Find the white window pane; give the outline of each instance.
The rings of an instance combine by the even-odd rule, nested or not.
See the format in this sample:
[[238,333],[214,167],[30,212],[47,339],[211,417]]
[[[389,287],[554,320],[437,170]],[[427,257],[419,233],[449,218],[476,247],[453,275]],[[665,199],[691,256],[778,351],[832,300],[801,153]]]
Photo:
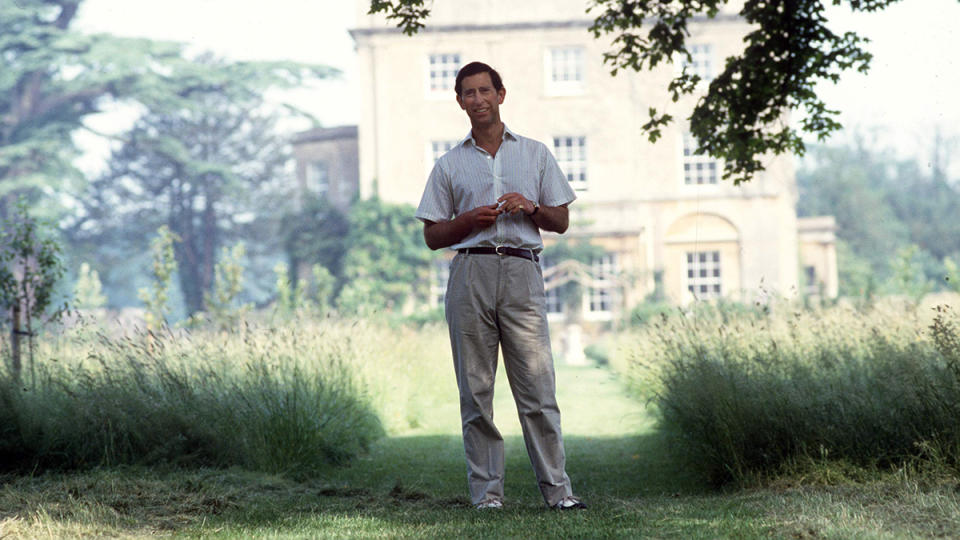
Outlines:
[[541,267],[544,272],[545,286],[545,300],[547,313],[557,314],[562,313],[564,307],[560,297],[562,285],[555,285],[556,280],[553,274],[546,271],[554,266],[553,261],[541,256],[540,261]]
[[699,300],[721,297],[721,263],[719,250],[699,252],[686,252],[687,267],[686,271],[687,283],[687,289]]
[[328,164],[324,161],[312,161],[307,164],[305,172],[305,186],[308,191],[322,197],[326,194],[329,189],[329,185],[330,181]]
[[449,261],[445,260],[439,260],[434,263],[431,274],[431,296],[435,305],[440,306],[444,305],[445,294],[449,277]]
[[617,257],[615,253],[607,253],[591,260],[590,267],[592,280],[589,289],[589,310],[594,313],[601,312],[611,312],[614,308],[614,300],[616,292],[616,276],[618,269]]
[[585,72],[584,65],[585,54],[583,46],[560,46],[547,49],[545,71],[548,75],[549,90],[562,94],[567,93],[577,93],[582,92]]
[[583,80],[583,47],[557,47],[550,49],[551,61],[551,79],[555,82],[578,82]]
[[431,141],[431,159],[430,166],[432,167],[438,159],[453,148],[460,141],[452,140],[442,140],[440,141]]
[[455,84],[456,74],[460,66],[460,55],[455,53],[448,54],[433,54],[429,55],[429,72],[428,77],[431,91],[440,92],[454,90]]
[[586,136],[558,136],[553,138],[554,155],[561,169],[574,189],[581,190],[587,189],[587,175]]
[[713,47],[709,44],[694,44],[689,47],[690,59],[684,61],[685,70],[690,74],[699,76],[702,82],[707,83],[714,78],[713,61]]
[[707,155],[699,155],[695,154],[697,146],[696,142],[690,133],[684,133],[683,138],[683,160],[684,182],[687,185],[712,184],[717,184],[719,179],[719,169],[717,160]]

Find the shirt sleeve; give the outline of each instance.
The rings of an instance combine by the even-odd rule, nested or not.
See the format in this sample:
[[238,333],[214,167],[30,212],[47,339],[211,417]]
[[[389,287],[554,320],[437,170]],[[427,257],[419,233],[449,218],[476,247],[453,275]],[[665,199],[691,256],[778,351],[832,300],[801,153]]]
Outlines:
[[541,160],[540,203],[546,206],[555,207],[570,203],[577,198],[566,176],[560,168],[551,152],[547,149],[546,145],[541,144]]
[[438,160],[434,166],[429,176],[417,210],[415,216],[422,221],[441,222],[450,220],[453,213],[453,199],[449,175],[443,169],[441,164],[442,160]]

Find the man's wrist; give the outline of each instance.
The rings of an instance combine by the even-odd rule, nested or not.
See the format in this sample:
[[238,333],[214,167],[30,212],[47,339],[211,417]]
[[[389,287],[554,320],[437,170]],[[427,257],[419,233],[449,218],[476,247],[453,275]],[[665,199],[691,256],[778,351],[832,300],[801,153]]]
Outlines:
[[536,203],[533,203],[534,209],[533,207],[533,211],[526,215],[530,216],[528,217],[533,217],[539,211],[540,207],[540,205]]

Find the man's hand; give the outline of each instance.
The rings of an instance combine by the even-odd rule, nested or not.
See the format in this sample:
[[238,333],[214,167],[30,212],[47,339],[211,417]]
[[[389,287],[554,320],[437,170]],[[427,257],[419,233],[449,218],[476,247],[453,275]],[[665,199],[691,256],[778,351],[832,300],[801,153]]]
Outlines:
[[567,204],[555,207],[540,206],[540,210],[533,214],[536,206],[520,193],[512,192],[504,195],[498,199],[500,212],[512,214],[522,212],[532,220],[539,228],[554,232],[562,233],[566,231],[569,222]]
[[459,215],[451,221],[439,222],[426,221],[424,227],[424,238],[428,247],[435,250],[456,244],[475,230],[486,228],[494,224],[497,218],[502,212],[498,208],[499,204],[492,204],[478,207]]
[[542,229],[563,234],[567,230],[569,223],[569,216],[566,204],[557,207],[541,206],[539,211],[534,215],[535,205],[519,193],[511,192],[499,198],[501,212],[512,214],[522,212],[531,219],[536,226]]
[[473,209],[458,217],[471,226],[471,230],[486,228],[494,224],[497,218],[503,211],[498,208],[500,204],[491,204],[493,205],[481,206]]
[[500,203],[500,211],[504,213],[514,214],[518,212],[522,212],[526,215],[530,215],[534,210],[535,207],[533,203],[525,198],[522,194],[513,192],[503,195],[498,199],[498,203]]

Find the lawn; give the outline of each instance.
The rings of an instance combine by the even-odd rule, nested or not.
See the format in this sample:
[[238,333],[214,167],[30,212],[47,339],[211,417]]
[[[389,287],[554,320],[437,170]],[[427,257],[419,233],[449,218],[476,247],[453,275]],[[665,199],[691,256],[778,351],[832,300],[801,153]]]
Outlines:
[[960,486],[954,481],[924,482],[914,475],[893,473],[870,475],[855,482],[840,475],[824,483],[823,473],[782,479],[757,488],[720,492],[708,489],[691,473],[677,468],[654,430],[652,416],[630,396],[608,370],[591,367],[559,367],[558,378],[570,474],[576,491],[591,506],[587,511],[558,513],[543,506],[525,453],[511,399],[501,372],[495,410],[507,447],[506,509],[478,512],[468,504],[455,392],[450,374],[449,401],[420,416],[418,426],[378,441],[369,452],[346,467],[332,468],[315,477],[300,479],[233,469],[176,469],[125,467],[79,472],[0,478],[0,538],[139,537],[262,538],[373,537],[576,538],[903,538],[960,536]]

